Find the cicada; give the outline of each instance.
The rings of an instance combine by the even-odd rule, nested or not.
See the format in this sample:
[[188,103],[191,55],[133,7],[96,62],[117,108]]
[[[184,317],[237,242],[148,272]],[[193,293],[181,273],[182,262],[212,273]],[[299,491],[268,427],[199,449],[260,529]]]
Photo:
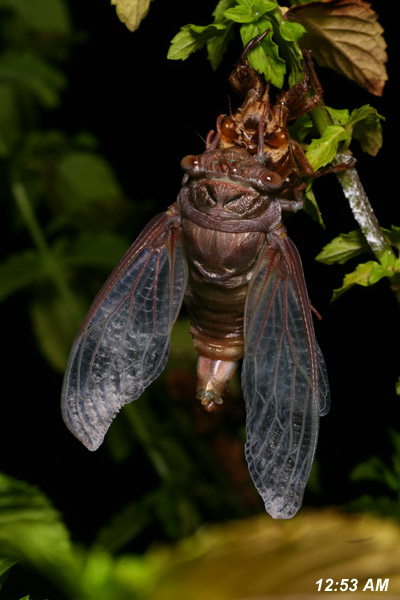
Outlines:
[[306,67],[304,80],[279,96],[271,107],[269,87],[247,62],[247,53],[260,36],[248,44],[231,77],[234,88],[245,97],[243,104],[235,113],[218,117],[216,130],[209,133],[203,154],[186,156],[181,163],[184,173],[182,187],[175,203],[150,221],[110,276],[96,297],[73,344],[66,371],[62,395],[63,417],[68,429],[92,451],[98,448],[115,416],[124,405],[136,399],[163,371],[168,357],[171,331],[184,302],[189,313],[194,346],[198,354],[197,377],[197,397],[206,410],[213,411],[222,401],[224,390],[241,361],[241,385],[246,407],[246,434],[245,453],[250,473],[270,515],[275,518],[291,518],[300,507],[316,449],[320,416],[328,413],[329,393],[324,360],[315,338],[311,307],[298,251],[288,236],[282,221],[282,212],[302,208],[303,173],[316,176],[298,144],[291,140],[287,126],[289,120],[308,112],[321,100],[320,87],[310,96],[310,71]]

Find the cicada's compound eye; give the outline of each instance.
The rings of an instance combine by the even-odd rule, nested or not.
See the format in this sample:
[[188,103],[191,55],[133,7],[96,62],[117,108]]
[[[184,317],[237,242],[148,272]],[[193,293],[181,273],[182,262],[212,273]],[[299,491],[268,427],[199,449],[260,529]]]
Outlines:
[[258,186],[266,191],[277,191],[281,189],[283,185],[282,179],[280,175],[272,171],[268,170],[264,168],[260,173],[258,179]]
[[239,174],[262,193],[268,192],[266,193],[277,192],[282,188],[283,184],[282,177],[278,174],[265,168],[260,162],[251,160]]
[[198,173],[200,170],[200,165],[198,157],[194,155],[186,155],[181,161],[181,168],[189,175]]

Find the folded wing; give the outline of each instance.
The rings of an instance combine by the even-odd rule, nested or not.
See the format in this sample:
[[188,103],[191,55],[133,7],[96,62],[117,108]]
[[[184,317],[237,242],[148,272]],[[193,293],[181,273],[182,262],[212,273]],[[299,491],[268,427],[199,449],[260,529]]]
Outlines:
[[242,367],[242,388],[246,403],[246,424],[247,438],[245,451],[250,473],[257,488],[264,501],[267,512],[275,518],[291,518],[301,506],[305,487],[310,473],[317,441],[320,414],[325,414],[329,407],[329,391],[323,356],[316,343],[310,307],[299,255],[293,243],[286,237],[270,234],[269,241],[259,259],[256,270],[249,287],[245,313],[245,354]]
[[65,423],[75,436],[91,450],[97,449],[115,416],[122,406],[139,397],[147,386],[159,376],[167,362],[171,330],[180,310],[186,288],[187,269],[180,238],[180,231],[173,225],[170,213],[166,212],[157,216],[150,222],[110,276],[95,299],[73,344],[64,379],[62,398],[62,410]]

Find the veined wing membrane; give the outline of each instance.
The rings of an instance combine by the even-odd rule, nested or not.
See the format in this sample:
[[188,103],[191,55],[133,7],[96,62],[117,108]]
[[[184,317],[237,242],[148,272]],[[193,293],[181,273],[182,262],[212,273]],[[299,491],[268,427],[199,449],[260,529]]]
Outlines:
[[283,239],[270,233],[270,244],[266,246],[258,261],[256,270],[249,287],[245,312],[245,354],[242,367],[242,388],[246,403],[246,424],[247,438],[245,452],[250,472],[256,487],[264,501],[267,512],[275,518],[291,518],[300,507],[312,464],[318,436],[319,415],[328,411],[328,386],[323,356],[316,343],[310,307],[299,255],[295,247],[287,236]]
[[62,407],[64,421],[73,434],[91,450],[97,449],[116,414],[122,406],[139,397],[145,388],[161,374],[167,362],[171,330],[180,310],[186,288],[187,268],[180,239],[180,233],[171,223],[170,213],[164,212],[150,222],[110,276],[95,299],[72,347],[63,384]]

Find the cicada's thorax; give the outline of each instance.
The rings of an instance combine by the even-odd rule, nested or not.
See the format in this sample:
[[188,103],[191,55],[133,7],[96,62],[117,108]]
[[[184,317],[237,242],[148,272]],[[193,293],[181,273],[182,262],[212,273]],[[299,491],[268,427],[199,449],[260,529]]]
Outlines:
[[184,158],[181,164],[187,173],[178,200],[185,249],[189,266],[189,277],[185,301],[190,317],[194,346],[200,357],[198,370],[200,398],[207,407],[209,393],[204,399],[203,389],[212,390],[212,401],[218,403],[218,398],[236,368],[237,362],[243,355],[243,331],[244,311],[248,284],[253,274],[258,255],[266,240],[266,233],[278,225],[281,219],[280,206],[275,195],[282,185],[281,178],[267,169],[242,148],[209,151],[197,157],[192,156]]

